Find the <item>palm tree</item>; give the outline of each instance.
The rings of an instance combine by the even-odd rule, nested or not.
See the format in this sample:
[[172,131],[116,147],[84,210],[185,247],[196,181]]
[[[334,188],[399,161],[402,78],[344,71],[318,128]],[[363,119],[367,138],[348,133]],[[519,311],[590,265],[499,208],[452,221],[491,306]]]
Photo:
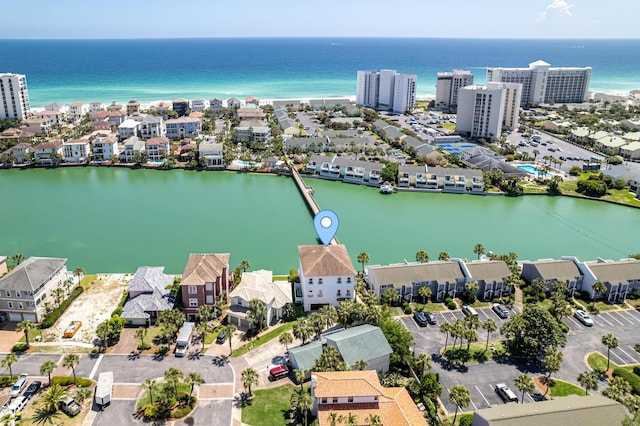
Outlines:
[[14,423],[14,418],[13,414],[9,413],[5,413],[0,419],[0,424],[2,424],[4,426],[12,426]]
[[80,283],[80,278],[83,274],[84,276],[85,271],[83,268],[79,267],[78,267],[74,269],[73,274],[77,279],[79,285]]
[[464,408],[468,407],[471,401],[469,394],[469,389],[462,385],[455,385],[450,389],[449,394],[449,399],[456,407],[454,418],[452,423],[455,424],[459,408]]
[[310,394],[307,390],[303,389],[298,389],[296,388],[294,392],[291,396],[290,402],[291,402],[292,409],[299,411],[304,417],[304,422],[305,426],[307,426],[307,413],[312,407],[312,399]]
[[43,363],[40,367],[40,373],[43,375],[48,375],[49,382],[48,385],[51,386],[51,375],[56,368],[57,368],[57,364],[53,361],[52,360],[48,360]]
[[440,332],[446,335],[446,336],[444,349],[446,353],[446,348],[448,343],[448,339],[452,328],[451,324],[445,322],[440,324],[439,329]]
[[329,424],[331,426],[336,426],[339,420],[339,414],[333,411],[330,411],[328,418]]
[[184,378],[184,374],[179,368],[172,367],[165,371],[164,376],[165,380],[173,387],[174,394],[177,398],[178,393],[177,392],[177,386],[178,382]]
[[476,255],[477,253],[478,259],[479,259],[481,255],[485,254],[486,253],[486,249],[485,248],[482,244],[479,243],[475,245],[474,250],[473,250]]
[[200,386],[204,381],[200,373],[196,372],[191,372],[186,378],[186,382],[190,387],[189,399],[191,399],[194,387],[196,386]]
[[249,261],[247,260],[242,260],[239,265],[239,268],[243,270],[243,272],[245,272],[251,267]]
[[30,345],[29,338],[29,333],[37,328],[37,324],[33,322],[28,320],[24,320],[17,324],[16,331],[20,332],[20,331],[24,332],[26,342],[26,346],[28,350]]
[[368,365],[368,362],[364,360],[357,360],[354,364],[355,369],[361,371],[366,369]]
[[430,298],[432,296],[432,292],[430,288],[431,287],[424,285],[426,286],[420,286],[418,289],[418,294],[423,300],[423,304],[426,304],[426,300]]
[[605,284],[598,280],[594,283],[591,285],[592,289],[595,293],[593,300],[594,304],[596,299],[601,295],[599,294],[606,292],[607,288]]
[[144,327],[140,327],[136,330],[135,335],[135,337],[139,339],[140,339],[139,348],[143,348],[144,346],[144,340],[148,332],[148,329]]
[[72,369],[74,379],[74,383],[77,387],[77,379],[75,370],[75,366],[79,363],[80,357],[76,354],[69,354],[64,357],[63,362],[63,367],[70,368]]
[[53,384],[43,393],[40,399],[40,402],[43,408],[48,411],[57,411],[60,403],[68,394],[67,390],[63,387],[58,384]]
[[547,284],[546,283],[542,278],[539,277],[532,280],[531,284],[531,288],[532,288],[536,296],[536,298],[539,293],[545,292],[547,288]]
[[367,422],[368,420],[370,426],[382,426],[382,422],[380,416],[376,414],[371,413],[367,419]]
[[419,377],[423,375],[427,370],[431,369],[431,366],[429,356],[423,353],[418,355],[413,361],[413,367],[416,373]]
[[338,322],[342,324],[348,329],[348,325],[352,323],[352,314],[354,310],[354,305],[351,300],[347,300],[340,303],[337,309],[337,318]]
[[198,307],[198,308],[196,316],[200,322],[206,322],[208,321],[212,318],[213,314],[213,306],[209,305],[202,305]]
[[[546,378],[546,382],[550,385],[551,383],[551,377],[552,373],[559,371],[563,360],[563,353],[558,350],[557,347],[552,347],[547,353],[542,361],[543,367],[547,370],[548,374]],[[547,390],[545,393],[550,389],[551,386],[547,386]]]
[[339,421],[342,422],[346,422],[344,423],[348,426],[358,426],[358,419],[356,414],[350,412],[346,415],[343,415],[339,417]]
[[606,333],[608,334],[603,335],[601,340],[602,344],[606,346],[607,348],[607,370],[609,370],[610,364],[610,353],[611,349],[616,349],[619,345],[619,341],[617,337],[611,333]]
[[308,321],[304,318],[299,318],[294,324],[292,330],[293,336],[301,340],[304,346],[306,340],[310,337],[313,331]]
[[493,332],[497,330],[497,325],[493,319],[489,318],[484,322],[482,323],[481,327],[486,330],[487,330],[487,338],[485,350],[486,352],[488,349],[489,341],[491,332]]
[[365,252],[362,252],[358,254],[357,259],[358,262],[361,263],[362,267],[362,274],[364,274],[364,265],[370,261],[370,259],[369,255]]
[[524,398],[525,392],[530,393],[535,390],[535,384],[532,378],[526,374],[520,374],[515,380],[515,384],[516,388],[522,392],[521,403],[524,403]]
[[442,261],[446,261],[450,260],[450,255],[446,252],[440,252],[438,258],[438,259]]
[[592,372],[588,371],[583,371],[585,372],[580,373],[577,379],[580,384],[584,387],[585,391],[585,396],[588,395],[588,390],[597,390],[598,386],[598,378],[596,374]]
[[153,392],[155,389],[156,384],[156,380],[151,379],[147,378],[143,386],[148,392],[150,398],[150,402],[153,406]]
[[285,347],[285,348],[288,353],[288,344],[291,344],[293,341],[293,337],[290,332],[285,332],[279,336],[279,343],[286,346]]
[[259,375],[257,371],[253,368],[248,368],[244,369],[241,373],[241,379],[243,386],[248,392],[249,396],[252,396],[251,386],[254,384],[257,385],[259,382]]
[[211,326],[208,322],[204,321],[201,322],[196,325],[196,331],[200,334],[202,342],[202,351],[204,351],[205,347],[205,336],[213,330]]
[[324,305],[319,309],[319,313],[321,314],[325,321],[325,325],[326,329],[330,328],[334,325],[337,320],[337,311],[335,307],[331,305]]
[[16,363],[18,359],[16,355],[12,353],[10,353],[5,356],[1,362],[0,360],[0,365],[4,368],[8,368],[10,373],[10,378],[14,377],[13,376],[12,371],[12,365]]
[[304,369],[296,369],[295,371],[294,369],[294,374],[296,382],[300,385],[301,389],[303,388],[303,384],[306,378],[306,376],[308,372],[308,370]]
[[220,333],[226,338],[227,338],[229,342],[230,354],[231,356],[232,350],[232,338],[234,334],[237,330],[237,327],[231,324],[230,324],[226,326],[225,326]]
[[535,149],[532,151],[534,158],[534,163],[537,157],[540,153],[537,149]]
[[310,325],[313,331],[316,335],[316,339],[319,339],[321,333],[324,329],[325,321],[321,314],[316,312],[311,314],[307,319],[308,324]]
[[429,261],[429,255],[426,251],[422,250],[419,250],[416,254],[416,261],[418,261],[420,263],[428,263]]
[[262,300],[258,299],[252,299],[249,301],[249,305],[247,313],[247,317],[251,323],[253,328],[258,332],[262,330],[266,326],[266,322],[267,306]]
[[23,254],[17,253],[19,254],[16,254],[11,257],[11,261],[17,266],[25,259],[25,256]]

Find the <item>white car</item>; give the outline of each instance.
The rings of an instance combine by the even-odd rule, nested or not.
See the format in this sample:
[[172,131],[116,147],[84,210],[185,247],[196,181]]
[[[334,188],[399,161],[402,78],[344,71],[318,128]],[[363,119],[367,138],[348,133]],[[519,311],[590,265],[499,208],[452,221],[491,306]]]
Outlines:
[[590,317],[585,311],[579,309],[574,312],[574,317],[579,320],[582,324],[589,327],[594,325],[593,321]]

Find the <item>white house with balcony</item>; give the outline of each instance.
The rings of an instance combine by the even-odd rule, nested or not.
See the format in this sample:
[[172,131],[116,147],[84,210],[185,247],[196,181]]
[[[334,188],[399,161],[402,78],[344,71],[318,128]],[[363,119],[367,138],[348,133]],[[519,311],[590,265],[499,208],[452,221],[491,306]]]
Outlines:
[[146,140],[146,146],[147,160],[150,161],[158,161],[162,160],[164,155],[168,154],[170,151],[170,140],[165,137],[157,137]]
[[65,162],[74,163],[82,163],[87,161],[87,159],[90,159],[91,153],[90,144],[89,140],[83,139],[78,139],[74,140],[70,140],[63,142],[63,156]]
[[136,136],[132,136],[123,142],[124,148],[124,154],[126,162],[135,162],[135,156],[139,153],[145,149],[145,142]]
[[122,140],[129,138],[133,136],[137,136],[140,134],[140,130],[143,124],[139,121],[130,118],[123,121],[118,127],[118,133],[121,141]]
[[43,142],[37,145],[33,150],[35,163],[38,165],[43,165],[47,166],[54,165],[59,163],[63,156],[63,145],[61,141],[52,141],[50,142]]
[[299,246],[299,274],[300,282],[296,291],[296,299],[302,300],[305,311],[316,310],[322,306],[329,305],[337,307],[341,301],[354,298],[354,288],[356,272],[348,253],[345,244],[331,244],[327,246],[321,245]]
[[181,117],[174,119],[170,119],[166,121],[166,137],[170,139],[181,139],[185,137],[198,137],[201,129],[201,121],[199,118],[189,117]]
[[215,139],[211,139],[204,141],[199,144],[199,152],[200,158],[206,158],[206,168],[224,168],[223,155],[223,147],[222,143],[215,142]]
[[110,160],[113,156],[118,157],[120,153],[117,138],[114,136],[109,137],[105,137],[97,136],[93,141],[93,160],[101,162]]
[[89,112],[89,105],[82,102],[74,102],[69,104],[68,111],[68,116],[72,122],[76,123],[80,121],[84,115]]

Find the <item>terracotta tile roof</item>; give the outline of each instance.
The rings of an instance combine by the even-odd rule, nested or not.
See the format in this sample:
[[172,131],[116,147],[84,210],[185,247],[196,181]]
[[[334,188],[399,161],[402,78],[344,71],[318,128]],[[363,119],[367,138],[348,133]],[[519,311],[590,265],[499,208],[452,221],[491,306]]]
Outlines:
[[188,100],[184,98],[177,98],[173,100],[173,103],[181,103],[188,102]]
[[356,275],[355,269],[349,256],[345,245],[339,244],[325,246],[321,245],[303,246],[298,246],[300,261],[304,277],[315,276],[341,276]]
[[155,145],[166,144],[170,142],[168,138],[164,137],[156,137],[154,138],[148,139],[146,142],[147,145]]
[[35,149],[58,149],[62,147],[63,143],[64,142],[57,140],[59,141],[43,142],[41,143],[36,146]]
[[194,111],[189,114],[189,117],[200,118],[202,118],[204,115],[204,113],[198,111]]
[[38,116],[57,116],[61,115],[61,113],[57,111],[44,110],[46,111],[42,111],[36,114]]
[[248,96],[250,97],[245,98],[245,102],[254,102],[258,101],[258,103],[260,99],[252,96]]
[[181,286],[190,285],[203,285],[207,282],[216,282],[219,277],[223,278],[223,283],[226,278],[222,276],[224,268],[228,271],[230,254],[226,253],[223,254],[190,254],[189,258],[186,265],[181,282]]
[[125,111],[121,110],[116,110],[114,111],[110,111],[108,114],[109,117],[117,117],[126,116],[127,114]]
[[102,110],[92,115],[93,120],[94,119],[102,119],[106,118],[112,114],[112,113],[109,112],[105,110]]
[[78,107],[84,105],[84,103],[79,101],[75,102],[74,102],[69,105],[73,107]]
[[322,372],[314,373],[318,380],[318,384],[314,391],[315,396],[322,398],[354,396],[382,396],[384,393],[375,370],[367,371],[328,372]]

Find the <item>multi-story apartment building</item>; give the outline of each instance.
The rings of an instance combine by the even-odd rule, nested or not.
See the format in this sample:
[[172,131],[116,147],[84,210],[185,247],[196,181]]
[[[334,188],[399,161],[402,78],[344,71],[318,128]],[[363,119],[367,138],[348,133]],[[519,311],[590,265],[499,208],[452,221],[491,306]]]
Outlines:
[[549,64],[541,60],[529,64],[529,68],[488,68],[486,82],[499,82],[518,83],[522,84],[521,106],[552,102],[559,103],[566,103],[583,102],[587,100],[590,77],[592,68],[588,67],[580,68],[575,67],[563,68],[551,68]]
[[458,93],[459,89],[466,86],[473,85],[474,77],[470,71],[466,70],[455,69],[451,72],[443,72],[437,73],[436,96],[436,101],[435,106],[439,109],[455,112],[458,104]]
[[82,118],[89,110],[89,106],[83,102],[77,101],[69,104],[69,111],[68,116],[71,121],[75,123],[79,122]]
[[394,70],[383,69],[379,72],[375,71],[357,71],[357,83],[356,104],[380,110],[388,110],[397,113],[403,113],[412,109],[415,103],[417,78],[416,74],[404,74],[398,73]]
[[66,266],[67,259],[56,258],[30,257],[0,279],[0,311],[7,313],[8,320],[17,322],[27,320],[37,323],[43,319],[49,306],[53,308],[55,296],[53,291],[58,288],[66,289],[69,278]]
[[131,115],[140,112],[140,102],[134,99],[132,99],[127,103],[126,107],[126,111],[128,115]]
[[188,115],[189,105],[189,101],[186,99],[182,98],[178,98],[173,100],[172,105],[172,109],[177,113],[178,117],[182,117]]
[[486,86],[473,85],[465,87],[459,90],[458,101],[456,131],[460,133],[466,133],[473,137],[489,138],[494,137],[500,137],[503,128],[515,129],[518,125],[521,85],[510,83],[487,83]]
[[110,160],[113,156],[119,156],[119,150],[117,138],[113,136],[109,137],[96,137],[93,142],[93,153],[94,161],[106,161]]
[[4,119],[9,118],[21,120],[28,118],[30,114],[30,102],[27,84],[25,75],[9,73],[0,73],[0,102],[0,119]]

